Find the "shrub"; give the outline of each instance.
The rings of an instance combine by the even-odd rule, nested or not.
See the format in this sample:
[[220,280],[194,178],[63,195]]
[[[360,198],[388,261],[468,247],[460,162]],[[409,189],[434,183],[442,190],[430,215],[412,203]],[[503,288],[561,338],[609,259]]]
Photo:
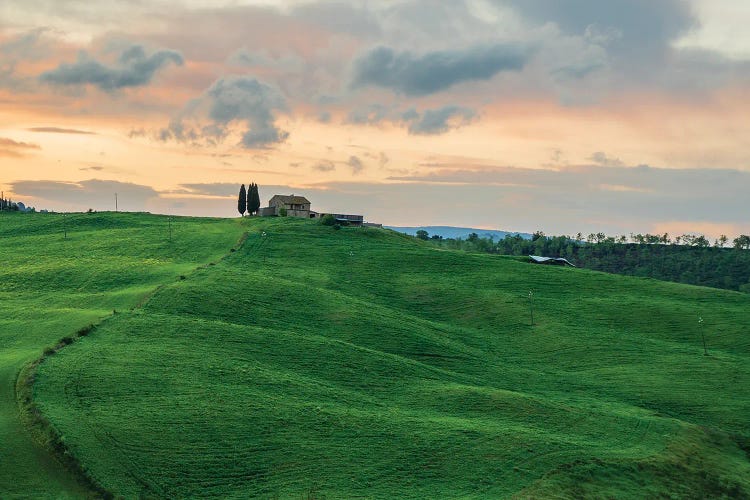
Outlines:
[[334,230],[339,230],[341,229],[341,225],[337,223],[332,226]]
[[50,356],[54,354],[55,354],[55,349],[51,347],[46,347],[43,351],[44,356]]
[[82,328],[77,331],[77,335],[80,337],[86,336],[93,331],[94,327],[93,323],[88,325],[88,326]]
[[334,216],[330,214],[326,214],[328,215],[325,215],[321,218],[320,223],[325,226],[333,226],[336,224],[336,220]]
[[283,207],[279,209],[279,216],[284,217],[286,217],[288,213],[286,208]]

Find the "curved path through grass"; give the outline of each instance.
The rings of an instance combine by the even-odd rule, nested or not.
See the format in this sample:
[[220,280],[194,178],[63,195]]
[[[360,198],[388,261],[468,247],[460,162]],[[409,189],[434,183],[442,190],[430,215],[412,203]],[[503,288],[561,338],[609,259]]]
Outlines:
[[[167,218],[142,214],[68,214],[65,222],[60,214],[0,214],[0,498],[81,498],[87,496],[87,490],[34,439],[23,423],[16,400],[16,379],[22,368],[39,357],[44,349],[81,328],[111,315],[112,311],[130,309],[161,284],[171,282],[201,265],[225,255],[241,236],[243,229],[236,221],[181,218],[172,221],[172,241],[169,237]],[[67,239],[63,233],[63,222],[67,227]]]
[[16,404],[14,392],[16,376],[21,367],[39,355],[38,351],[34,350],[24,354],[18,351],[12,356],[0,355],[0,441],[3,445],[0,454],[0,498],[18,497],[29,498],[33,497],[78,498],[86,496],[86,490],[55,460],[51,457],[48,451],[35,443],[22,423]]

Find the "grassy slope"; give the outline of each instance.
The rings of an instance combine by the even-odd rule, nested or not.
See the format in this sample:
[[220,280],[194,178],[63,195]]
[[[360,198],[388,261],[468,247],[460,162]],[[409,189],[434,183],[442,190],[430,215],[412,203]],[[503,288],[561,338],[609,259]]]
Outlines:
[[[750,299],[748,295],[569,269],[534,266],[509,258],[442,251],[382,230],[345,229],[337,232],[305,221],[264,219],[248,222],[251,234],[241,251],[157,292],[142,309],[113,317],[92,334],[47,360],[41,367],[34,394],[42,408],[63,433],[71,449],[103,484],[120,495],[267,497],[372,498],[650,496],[668,493],[678,497],[749,494],[750,462],[738,445],[750,438]],[[697,319],[702,316],[712,356],[703,357]],[[534,289],[536,327],[528,326],[527,290]]]
[[145,215],[111,214],[84,214],[67,216],[68,240],[63,239],[60,214],[0,214],[0,370],[0,498],[80,497],[87,494],[66,471],[43,449],[36,444],[22,424],[14,393],[16,377],[23,366],[40,356],[43,349],[84,326],[110,315],[114,309],[121,310],[132,307],[159,284],[172,281],[182,273],[188,273],[198,265],[225,254],[240,237],[242,230],[236,222],[182,219],[175,221],[173,243],[167,241],[166,218]]

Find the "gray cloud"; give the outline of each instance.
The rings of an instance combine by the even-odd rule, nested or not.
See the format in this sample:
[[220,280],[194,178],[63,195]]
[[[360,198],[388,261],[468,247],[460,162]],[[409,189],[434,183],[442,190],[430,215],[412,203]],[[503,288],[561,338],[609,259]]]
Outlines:
[[[673,53],[672,42],[698,24],[690,2],[682,0],[609,0],[605,2],[598,0],[493,0],[497,4],[512,7],[533,23],[554,23],[565,35],[582,37],[589,43],[606,48],[610,61],[620,74],[634,80],[642,80],[660,72],[668,54]],[[593,69],[582,67],[577,71]]]
[[39,61],[49,54],[49,44],[45,34],[51,30],[45,28],[37,28],[10,38],[0,44],[0,87],[8,88],[18,92],[23,91],[28,92],[35,84],[26,77],[16,74],[19,63],[26,61]]
[[190,103],[183,112],[184,118],[188,118],[205,113],[205,116],[196,116],[198,120],[205,118],[211,121],[197,129],[186,124],[182,117],[174,119],[167,128],[161,130],[158,137],[162,140],[174,139],[185,142],[196,142],[203,139],[210,144],[223,140],[230,131],[230,125],[234,122],[243,122],[246,127],[239,145],[247,149],[262,149],[285,141],[289,136],[288,132],[282,130],[275,125],[275,111],[284,111],[288,109],[285,100],[278,90],[251,77],[243,76],[233,76],[217,80],[201,97]]
[[236,197],[241,183],[190,183],[186,184],[179,184],[185,194],[201,195],[206,196],[231,197]]
[[393,118],[393,108],[380,104],[373,104],[365,107],[358,107],[350,111],[346,121],[349,123],[360,125],[374,125],[380,123],[385,120]]
[[404,115],[404,120],[409,123],[408,129],[410,134],[421,135],[433,135],[445,133],[452,129],[468,123],[477,115],[473,110],[457,106],[446,106],[438,109],[424,111],[421,115],[412,109]]
[[360,125],[376,125],[384,122],[388,122],[402,126],[407,124],[409,133],[415,135],[439,135],[469,123],[476,117],[476,112],[467,108],[453,105],[449,105],[434,109],[430,109],[420,112],[413,108],[403,111],[399,111],[395,108],[379,104],[374,104],[369,106],[355,109],[350,112],[347,118],[348,123]]
[[696,19],[690,3],[682,0],[609,0],[605,2],[598,0],[525,0],[519,1],[495,0],[495,3],[507,5],[517,10],[527,17],[540,23],[555,22],[564,32],[571,34],[585,34],[602,39],[617,46],[617,50],[628,51],[641,51],[649,47],[653,49],[655,44],[659,47],[674,39],[696,25]]
[[363,55],[354,62],[354,77],[352,83],[353,87],[375,86],[389,89],[411,96],[422,96],[440,92],[462,82],[482,80],[488,80],[503,71],[521,71],[529,59],[528,52],[516,45],[506,44],[493,44],[491,45],[479,45],[463,50],[430,52],[419,56],[411,52],[397,52],[393,49],[382,46],[371,50]]
[[20,34],[1,44],[0,45],[0,54],[2,54],[26,60],[41,60],[46,54],[47,44],[44,39],[44,35],[51,30],[47,28],[37,28]]
[[181,66],[184,62],[183,58],[179,52],[168,50],[160,50],[148,56],[145,50],[141,45],[132,45],[121,53],[115,67],[109,67],[93,59],[84,52],[79,53],[78,60],[72,64],[63,63],[55,69],[41,74],[39,78],[41,82],[57,85],[68,86],[93,85],[104,91],[109,92],[125,88],[144,86],[151,82],[157,71],[171,63]]
[[382,28],[376,19],[366,7],[358,7],[351,4],[355,2],[331,1],[330,2],[306,3],[296,6],[291,12],[291,17],[300,20],[306,24],[318,26],[330,32],[348,34],[356,37],[371,36],[377,36],[381,34]]
[[364,164],[359,157],[352,155],[347,162],[347,164],[351,169],[354,175],[361,173],[364,168]]
[[97,135],[95,132],[64,128],[54,127],[34,127],[27,130],[39,133],[52,133],[63,134],[86,135]]
[[271,68],[286,73],[298,73],[304,71],[306,66],[306,61],[296,54],[289,52],[274,55],[265,50],[252,51],[244,48],[237,51],[230,56],[227,61],[231,65],[247,67],[254,67]]
[[17,149],[41,149],[39,145],[17,141],[11,139],[5,138],[0,138],[0,147],[10,148]]
[[23,156],[31,150],[39,150],[42,148],[37,144],[21,142],[6,138],[0,137],[0,156],[19,158]]
[[10,183],[12,191],[18,195],[42,200],[48,204],[56,202],[101,210],[114,210],[114,194],[118,193],[118,205],[120,210],[144,210],[148,203],[159,196],[158,192],[151,187],[137,184],[106,180],[91,179],[77,182],[43,181],[19,181]]
[[321,172],[331,172],[336,170],[336,168],[333,162],[329,161],[321,161],[312,167],[312,169]]
[[622,167],[626,165],[618,158],[611,158],[605,153],[600,151],[592,154],[588,159],[594,163],[598,165],[610,167]]

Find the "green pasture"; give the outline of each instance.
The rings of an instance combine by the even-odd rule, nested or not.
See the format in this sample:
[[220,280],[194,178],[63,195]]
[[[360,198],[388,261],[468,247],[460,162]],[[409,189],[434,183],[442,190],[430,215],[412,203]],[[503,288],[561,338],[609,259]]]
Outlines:
[[[51,217],[2,219],[3,254],[13,264],[3,268],[2,339],[10,347],[1,359],[10,367],[0,387],[11,390],[15,372],[48,345],[88,323],[105,318],[93,332],[46,359],[39,367],[33,398],[85,471],[107,490],[127,498],[588,498],[743,498],[750,494],[750,295],[527,263],[523,259],[447,251],[389,231],[369,228],[332,229],[309,221],[282,218],[219,222],[204,220],[180,221],[174,242],[165,241],[165,219],[143,215],[77,215],[81,228],[64,242]],[[46,491],[74,491],[39,477],[40,469],[62,481],[68,476],[24,450],[25,463],[0,471],[0,489],[49,486]],[[9,398],[0,410],[3,431],[15,414]],[[249,234],[243,245],[220,261],[244,230]],[[529,290],[533,292],[535,325],[531,324]],[[702,329],[711,355],[703,356]],[[15,446],[34,448],[26,439]]]
[[74,335],[81,328],[111,316],[115,310],[124,312],[135,306],[159,285],[173,281],[203,264],[227,254],[240,238],[243,230],[236,221],[176,218],[172,221],[173,235],[169,241],[168,218],[141,214],[67,214],[30,214],[4,213],[0,216],[0,498],[79,498],[88,494],[72,474],[58,463],[43,444],[26,425],[15,396],[16,380],[22,368],[41,356],[44,349],[53,345],[63,337]]

